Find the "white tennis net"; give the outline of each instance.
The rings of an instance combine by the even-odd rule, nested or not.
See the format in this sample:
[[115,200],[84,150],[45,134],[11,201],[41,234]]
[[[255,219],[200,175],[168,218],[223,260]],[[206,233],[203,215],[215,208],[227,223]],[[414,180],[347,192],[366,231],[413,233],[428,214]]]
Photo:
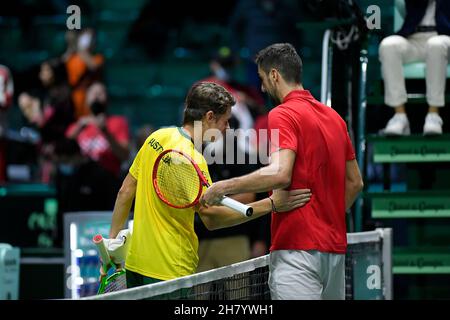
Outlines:
[[[270,300],[270,292],[267,284],[269,273],[269,255],[204,272],[171,280],[105,294],[83,298],[89,300],[140,300],[147,299],[164,300],[168,299],[173,300],[181,299],[196,300]],[[348,246],[346,257],[346,299],[392,299],[392,229],[377,229],[374,231],[347,234]]]

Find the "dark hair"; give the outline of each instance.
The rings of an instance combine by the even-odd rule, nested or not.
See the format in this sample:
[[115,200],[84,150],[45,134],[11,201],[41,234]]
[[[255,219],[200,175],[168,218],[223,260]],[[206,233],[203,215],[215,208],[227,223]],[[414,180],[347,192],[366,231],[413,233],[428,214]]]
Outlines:
[[302,82],[302,60],[292,45],[288,43],[276,43],[265,48],[258,52],[255,59],[255,62],[267,75],[272,67],[276,69],[282,76],[286,82],[298,84]]
[[58,58],[52,58],[43,62],[42,61],[41,68],[43,64],[47,64],[51,69],[53,73],[54,81],[54,85],[63,85],[68,83],[68,77],[67,73],[66,66],[62,60]]
[[235,104],[235,100],[231,94],[223,87],[213,82],[198,82],[190,88],[185,100],[185,106],[183,124],[193,123],[194,121],[201,120],[208,111],[212,111],[217,115],[222,115],[226,113],[227,109]]

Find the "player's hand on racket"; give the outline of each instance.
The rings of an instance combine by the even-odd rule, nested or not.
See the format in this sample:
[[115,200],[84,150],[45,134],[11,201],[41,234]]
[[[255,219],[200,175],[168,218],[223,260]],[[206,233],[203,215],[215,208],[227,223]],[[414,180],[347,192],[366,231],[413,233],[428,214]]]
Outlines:
[[105,270],[105,265],[104,265],[102,260],[100,258],[100,266],[99,271],[100,275],[98,279],[99,283],[100,282],[107,276],[108,270]]
[[303,206],[310,201],[312,194],[310,189],[299,189],[287,191],[280,189],[276,189],[271,196],[276,212],[286,212]]
[[[102,259],[100,257],[100,264],[99,273],[100,275],[98,280],[100,283],[103,279],[104,278],[108,276],[108,272],[110,268],[107,268],[105,271],[105,266],[103,263]],[[110,262],[110,266],[111,268],[111,264],[115,267],[115,271],[113,272],[118,272],[122,270],[123,269],[122,265],[118,264],[114,264],[113,262]]]
[[203,194],[200,200],[200,203],[205,206],[219,206],[221,205],[221,201],[226,194],[225,190],[225,186],[226,182],[222,181],[218,181],[209,186],[209,187]]

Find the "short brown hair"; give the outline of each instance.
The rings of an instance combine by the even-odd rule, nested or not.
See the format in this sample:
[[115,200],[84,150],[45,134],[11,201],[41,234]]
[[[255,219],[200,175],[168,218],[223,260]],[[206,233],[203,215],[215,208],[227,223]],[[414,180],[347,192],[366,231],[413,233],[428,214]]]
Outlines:
[[221,115],[226,113],[227,109],[235,104],[235,100],[231,94],[223,87],[213,82],[196,82],[190,89],[186,97],[185,102],[183,125],[199,120],[199,122],[208,111],[213,111],[214,114]]
[[275,43],[259,51],[255,59],[255,62],[267,75],[271,68],[278,70],[286,82],[298,84],[302,82],[302,61],[292,44],[286,43]]

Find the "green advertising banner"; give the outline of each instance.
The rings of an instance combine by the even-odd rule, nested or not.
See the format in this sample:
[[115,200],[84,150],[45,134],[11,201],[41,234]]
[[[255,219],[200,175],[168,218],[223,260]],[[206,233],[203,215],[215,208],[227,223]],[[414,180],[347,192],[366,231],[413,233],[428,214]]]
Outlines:
[[412,136],[400,137],[369,136],[368,141],[374,144],[374,157],[373,161],[377,163],[395,163],[418,162],[443,162],[450,161],[450,135],[443,135],[431,138],[420,135],[410,135]]
[[450,248],[443,248],[439,251],[435,248],[425,250],[422,248],[418,248],[414,251],[411,249],[398,249],[394,252],[393,259],[394,266],[393,267],[393,273],[398,274],[446,274],[450,273]]
[[438,192],[428,191],[423,191],[421,192],[415,192],[393,193],[389,192],[371,193],[367,195],[372,199],[372,218],[441,218],[450,217],[450,191],[442,191]]

